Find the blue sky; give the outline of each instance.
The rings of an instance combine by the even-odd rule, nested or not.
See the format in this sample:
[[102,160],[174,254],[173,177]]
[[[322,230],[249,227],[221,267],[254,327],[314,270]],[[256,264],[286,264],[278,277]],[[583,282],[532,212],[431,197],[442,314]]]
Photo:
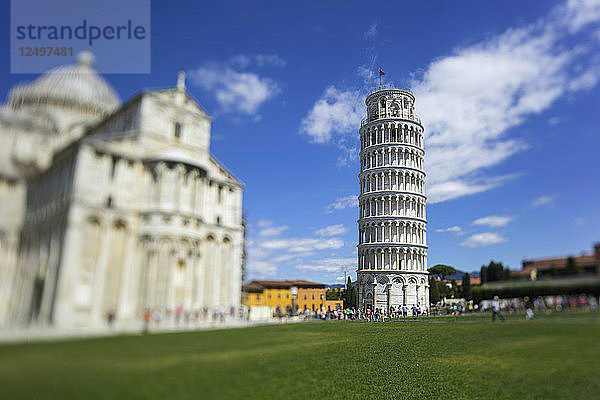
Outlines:
[[[249,221],[247,278],[300,278],[332,283],[356,266],[358,170],[358,127],[364,112],[364,93],[375,87],[377,66],[387,72],[386,82],[414,90],[417,110],[425,127],[429,264],[445,263],[469,272],[494,259],[520,270],[522,259],[587,252],[600,237],[600,132],[600,0],[526,2],[509,0],[493,2],[468,1],[378,2],[371,6],[359,1],[251,2],[151,2],[151,74],[106,75],[124,101],[142,88],[174,86],[178,69],[187,71],[189,91],[213,117],[211,151],[245,183],[244,208]],[[8,58],[0,62],[0,89],[5,95],[16,82],[34,79],[34,75],[11,75]],[[8,31],[8,4],[3,5],[2,23]],[[6,34],[0,40],[6,55],[10,49]]]

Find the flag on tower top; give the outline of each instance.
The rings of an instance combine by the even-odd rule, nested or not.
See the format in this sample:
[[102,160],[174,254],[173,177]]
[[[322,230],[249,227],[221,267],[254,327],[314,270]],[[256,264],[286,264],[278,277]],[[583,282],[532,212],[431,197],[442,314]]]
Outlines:
[[379,76],[382,76],[386,74],[386,72],[382,71],[379,67]]

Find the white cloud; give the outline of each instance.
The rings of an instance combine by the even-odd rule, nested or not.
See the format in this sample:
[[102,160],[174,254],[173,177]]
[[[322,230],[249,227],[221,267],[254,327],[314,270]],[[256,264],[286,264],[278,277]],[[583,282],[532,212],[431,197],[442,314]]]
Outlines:
[[247,275],[249,279],[255,279],[275,276],[278,272],[278,267],[293,260],[299,263],[305,263],[303,260],[311,256],[316,252],[326,250],[335,250],[343,247],[345,243],[341,240],[336,238],[287,238],[281,239],[256,240],[252,247],[248,246]]
[[242,69],[245,69],[251,66],[263,67],[267,66],[282,67],[286,65],[286,62],[279,55],[275,54],[259,54],[255,55],[239,55],[235,56],[230,59],[230,64],[235,67]]
[[361,77],[366,85],[369,85],[375,82],[377,78],[374,70],[373,65],[362,65],[357,68],[357,73],[359,77]]
[[277,266],[269,261],[261,260],[249,260],[246,266],[246,271],[248,276],[252,279],[266,278],[271,277],[276,275],[277,271]]
[[516,217],[512,216],[505,216],[493,215],[491,216],[484,217],[476,219],[471,223],[474,225],[482,225],[490,227],[501,227],[505,226],[512,221]]
[[[237,70],[234,65],[223,65],[214,63],[212,64],[207,64],[190,72],[189,76],[191,82],[205,90],[212,92],[223,112],[237,112],[253,116],[256,116],[258,110],[263,103],[272,98],[280,92],[279,85],[273,80],[253,72]],[[243,56],[238,56],[241,57],[234,63],[241,64],[245,62]]]
[[[426,152],[427,192],[429,203],[436,203],[486,191],[504,184],[519,174],[489,176],[487,169],[502,163],[512,156],[527,149],[528,143],[509,130],[522,124],[531,116],[545,111],[558,99],[571,92],[593,88],[600,80],[600,62],[595,56],[594,41],[578,38],[579,46],[571,47],[564,45],[575,34],[598,36],[597,32],[584,32],[583,28],[600,20],[599,0],[569,0],[532,24],[513,28],[479,43],[455,49],[451,54],[434,60],[412,79],[411,83],[417,99],[417,110],[423,118],[426,134]],[[334,143],[349,156],[349,150],[356,146],[356,130],[365,111],[363,101],[366,90],[329,86],[301,122],[301,131],[315,143]],[[368,68],[361,66],[356,73],[367,81],[374,79]]]
[[282,67],[286,65],[286,62],[282,58],[275,54],[269,54],[265,55],[256,55],[255,57],[255,61],[256,63],[259,67],[266,66],[270,65],[278,67]]
[[278,226],[266,227],[262,229],[259,233],[260,236],[276,236],[280,234],[284,231],[288,229],[288,226],[284,225],[282,226]]
[[337,145],[340,153],[337,159],[336,165],[341,167],[349,165],[350,162],[354,162],[358,159],[357,154],[358,156],[358,146],[351,146],[347,145],[340,141]]
[[356,268],[357,258],[324,258],[326,259],[316,260],[310,263],[302,264],[295,267],[298,269],[304,271],[314,271],[330,273],[338,273],[344,269],[352,271],[355,266]]
[[600,77],[597,71],[600,65],[594,64],[584,72],[570,81],[568,86],[569,90],[573,91],[582,90],[588,90],[592,88],[597,84]]
[[[598,82],[599,71],[589,60],[590,49],[584,46],[569,50],[562,46],[562,40],[569,36],[568,28],[579,27],[600,19],[600,15],[589,16],[584,9],[597,9],[590,1],[569,2],[566,9],[573,15],[586,14],[586,18],[566,28],[563,16],[557,17],[556,11],[536,23],[509,30],[487,41],[455,50],[453,54],[433,61],[420,77],[413,79],[412,85],[417,99],[417,106],[429,133],[426,139],[427,151],[428,192],[430,204],[491,189],[503,183],[502,177],[488,177],[483,174],[484,169],[496,165],[528,147],[521,139],[506,137],[507,130],[523,123],[528,116],[544,111],[565,92],[590,88]],[[574,3],[584,7],[579,10]],[[588,67],[581,69],[582,63]]]
[[485,233],[480,233],[472,235],[460,244],[462,246],[474,248],[478,247],[482,247],[507,241],[507,239],[496,233],[490,232],[483,232]]
[[346,233],[349,229],[342,224],[334,224],[336,225],[331,225],[324,228],[319,229],[314,233],[318,236],[322,236],[327,237],[340,235]]
[[460,236],[465,234],[461,227],[457,226],[452,226],[452,227],[436,229],[436,232],[441,232],[439,233],[446,232],[450,232],[457,236]]
[[[471,194],[482,192],[500,186],[507,181],[516,178],[518,174],[507,175],[489,178],[490,177],[468,178],[463,180],[459,179],[449,179],[445,181],[434,184],[427,183],[427,188],[426,192],[428,196],[428,203],[437,203]],[[427,155],[426,162],[427,164]]]
[[534,208],[538,208],[544,206],[551,206],[553,205],[555,200],[553,196],[548,196],[544,195],[539,197],[535,199],[531,202],[531,207]]
[[579,217],[574,219],[574,225],[577,226],[581,226],[585,225],[586,221],[584,218]]
[[336,134],[338,140],[343,140],[345,135],[351,132],[355,132],[361,121],[365,113],[361,93],[355,90],[339,90],[333,86],[329,86],[325,90],[321,97],[315,104],[301,123],[300,131],[309,136],[310,140],[315,143],[326,143],[331,141],[333,134]]
[[341,224],[328,226],[316,231],[314,237],[289,238],[276,236],[288,229],[287,225],[282,226],[276,225],[274,221],[266,219],[260,219],[255,223],[259,228],[257,233],[252,233],[247,242],[248,259],[247,264],[247,278],[252,279],[275,276],[281,268],[289,268],[294,264],[309,265],[307,259],[321,252],[321,257],[325,254],[334,256],[336,250],[344,248],[344,241],[334,236],[346,232],[346,228]]
[[298,257],[298,254],[285,254],[271,258],[274,263],[284,263],[282,262],[288,261],[295,258],[296,257]]
[[343,247],[344,243],[341,239],[335,238],[331,238],[327,239],[300,239],[296,240],[294,244],[290,249],[291,252],[301,253],[315,250],[334,249],[338,249]]
[[561,123],[561,118],[555,116],[548,119],[548,124],[552,126],[554,126],[560,123]]
[[273,250],[279,250],[284,249],[290,252],[297,253],[315,251],[313,250],[336,249],[343,247],[344,243],[342,240],[335,238],[326,239],[306,238],[283,238],[281,239],[276,239],[266,240],[258,242],[258,246],[264,249]]
[[254,244],[253,245],[249,245],[247,246],[249,257],[249,258],[254,259],[262,259],[267,257],[270,256],[271,252],[269,249],[265,249],[258,247]]
[[367,39],[372,38],[376,36],[378,32],[377,27],[378,26],[377,22],[374,22],[370,27],[364,34],[364,37]]
[[600,1],[596,0],[569,0],[567,3],[559,7],[555,12],[555,18],[563,20],[567,25],[569,29],[572,33],[577,32],[587,25],[596,22],[600,19]]
[[329,214],[335,211],[358,206],[358,197],[355,195],[347,195],[349,196],[342,197],[337,199],[332,203],[325,207],[325,212]]
[[272,226],[274,224],[273,221],[265,219],[259,219],[257,223],[257,226],[260,228],[264,228]]

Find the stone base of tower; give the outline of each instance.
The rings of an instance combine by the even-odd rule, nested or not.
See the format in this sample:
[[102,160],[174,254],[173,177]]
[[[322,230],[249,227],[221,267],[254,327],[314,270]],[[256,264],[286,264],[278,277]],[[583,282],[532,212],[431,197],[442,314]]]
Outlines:
[[410,309],[414,306],[424,310],[429,307],[429,291],[428,272],[410,271],[357,271],[358,293],[358,306],[364,309],[369,308],[389,311],[391,307],[406,306]]

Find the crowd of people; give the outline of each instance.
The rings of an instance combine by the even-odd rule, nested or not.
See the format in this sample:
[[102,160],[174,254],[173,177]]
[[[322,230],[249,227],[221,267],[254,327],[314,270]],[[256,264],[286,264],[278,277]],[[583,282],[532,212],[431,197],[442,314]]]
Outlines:
[[397,319],[410,317],[415,318],[428,315],[430,309],[417,306],[393,306],[388,310],[380,308],[371,309],[370,307],[364,308],[357,308],[355,307],[343,309],[326,310],[324,307],[316,311],[308,310],[298,310],[297,315],[306,319],[337,320],[361,320],[369,322],[384,322],[391,319]]
[[[581,294],[579,295],[568,295],[546,296],[541,296],[530,299],[529,297],[520,298],[500,299],[497,300],[500,311],[507,313],[524,312],[528,309],[534,311],[547,313],[551,312],[572,311],[597,311],[599,304],[599,299],[597,296]],[[484,311],[492,308],[494,300],[482,300],[482,308]]]
[[225,322],[227,318],[232,318],[236,316],[236,308],[231,306],[228,310],[223,307],[208,309],[210,308],[204,308],[193,311],[187,311],[180,306],[173,309],[169,308],[164,309],[158,308],[152,309],[148,308],[143,311],[144,330],[148,330],[151,328],[172,327],[176,328],[181,327],[188,327],[197,324],[212,322]]
[[450,304],[439,304],[432,305],[431,310],[431,315],[439,316],[446,315],[451,315],[455,316],[460,315],[466,313],[470,313],[474,312],[479,311],[479,305],[471,301],[469,302],[462,302]]
[[[458,316],[471,313],[491,311],[492,320],[498,319],[504,320],[503,314],[524,313],[526,319],[532,319],[537,312],[551,313],[570,310],[593,311],[598,310],[600,300],[595,296],[587,295],[565,296],[542,296],[531,299],[527,297],[521,298],[502,299],[496,298],[489,300],[484,300],[479,303],[471,301],[456,301],[450,304],[440,303],[423,308],[419,306],[392,306],[388,310],[380,308],[358,308],[354,307],[343,309],[327,310],[323,307],[319,310],[298,310],[296,315],[305,319],[338,320],[360,320],[370,322],[383,322],[394,319],[416,318],[426,316]],[[276,313],[276,317],[282,318],[287,315]]]
[[[388,309],[367,307],[363,308],[327,309],[323,307],[314,311],[309,309],[297,311],[296,316],[308,320],[312,319],[329,320],[354,320],[370,322],[382,322],[393,320],[431,316],[458,316],[470,313],[491,311],[493,321],[497,318],[504,320],[503,314],[524,313],[526,319],[532,319],[536,313],[547,313],[569,311],[598,311],[600,300],[597,296],[580,294],[580,295],[541,296],[531,299],[527,297],[519,298],[484,300],[479,303],[458,301],[448,304],[438,303],[430,307],[410,306],[393,306]],[[145,309],[142,315],[145,330],[163,327],[167,328],[188,327],[208,322],[224,322],[231,318],[235,319],[238,311],[233,307],[229,309],[221,308],[210,309],[206,308],[193,311],[187,311],[180,307],[172,309]],[[107,310],[106,317],[108,326],[112,326],[117,317],[114,310]],[[293,316],[290,309],[283,313],[277,308],[273,316],[280,319]]]

